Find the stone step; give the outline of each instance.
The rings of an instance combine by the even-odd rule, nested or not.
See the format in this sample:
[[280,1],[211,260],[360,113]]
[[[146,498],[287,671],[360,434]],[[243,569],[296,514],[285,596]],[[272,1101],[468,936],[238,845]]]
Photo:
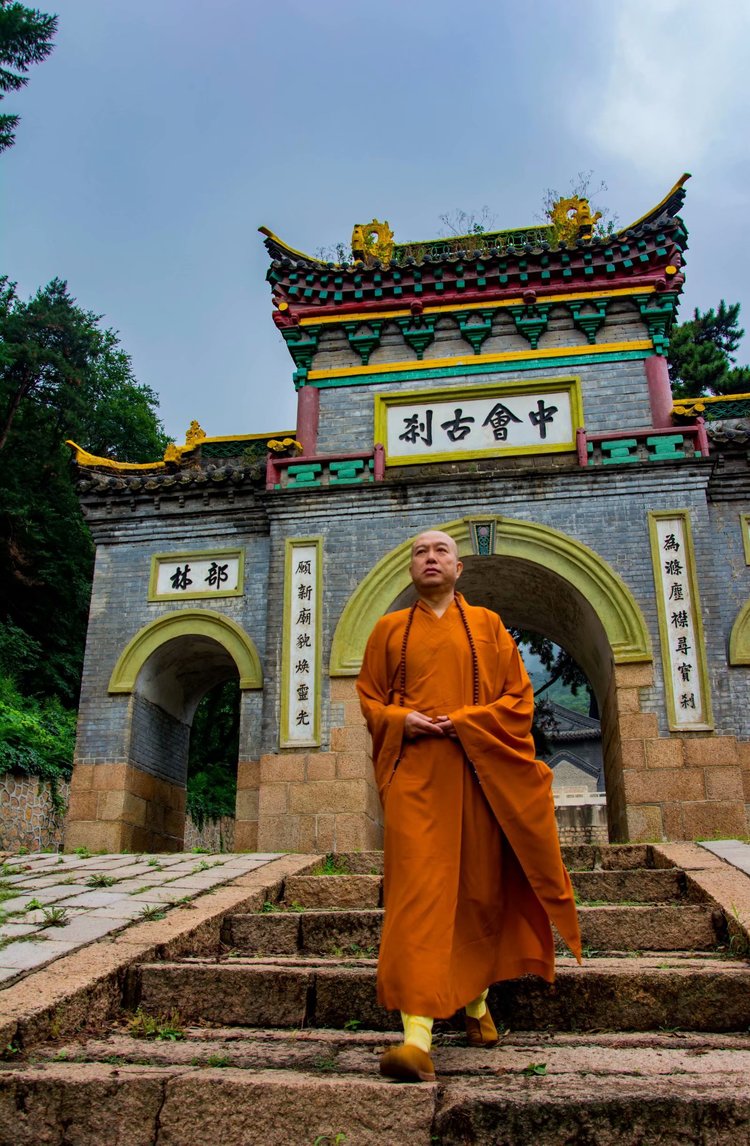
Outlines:
[[[562,845],[561,850],[565,865],[571,872],[596,869],[625,871],[637,868],[651,868],[655,866],[652,846],[645,844],[609,844],[605,845]],[[342,874],[383,874],[383,851],[377,851],[334,853],[327,858],[327,866],[336,869]]]
[[[225,922],[222,938],[225,945],[235,951],[256,956],[305,954],[338,957],[377,957],[383,914],[380,909],[334,911],[276,912],[230,916]],[[611,906],[579,907],[579,916],[583,946],[597,951],[712,950],[726,938],[723,914],[704,905],[665,906]],[[558,950],[564,950],[562,941],[557,939]]]
[[[496,984],[490,991],[491,1008],[503,1024],[514,1030],[642,1030],[746,1031],[750,1026],[750,965],[716,959],[666,955],[589,959],[579,968],[572,959],[559,958],[556,983],[550,986],[533,977]],[[261,960],[234,958],[221,962],[197,960],[144,964],[130,972],[127,995],[129,1005],[141,1004],[149,1014],[165,1013],[175,1007],[186,1022],[289,1028],[318,1027],[345,1029],[353,1021],[370,1030],[397,1030],[400,1016],[377,1005],[374,960],[357,960],[348,964],[293,957]]]
[[[684,872],[677,869],[625,869],[573,871],[571,877],[574,889],[581,901],[607,902],[654,903],[678,902],[686,898],[686,881]],[[371,874],[320,875],[312,873],[292,876],[285,881],[283,903],[289,909],[361,909],[376,908],[382,905],[382,876]]]
[[99,1144],[105,1126],[107,1141],[137,1146],[252,1146],[401,1146],[405,1141],[420,1146],[497,1146],[510,1143],[559,1146],[585,1142],[587,1146],[683,1146],[687,1142],[734,1146],[746,1140],[750,1124],[750,1040],[747,1036],[603,1035],[598,1036],[531,1034],[507,1036],[498,1047],[479,1051],[464,1047],[462,1037],[438,1034],[433,1055],[439,1082],[412,1087],[395,1085],[378,1076],[378,1056],[400,1036],[386,1034],[264,1030],[187,1028],[181,1041],[149,1041],[124,1034],[66,1044],[41,1056],[47,1061],[6,1063],[0,1069],[0,1146],[57,1146]]

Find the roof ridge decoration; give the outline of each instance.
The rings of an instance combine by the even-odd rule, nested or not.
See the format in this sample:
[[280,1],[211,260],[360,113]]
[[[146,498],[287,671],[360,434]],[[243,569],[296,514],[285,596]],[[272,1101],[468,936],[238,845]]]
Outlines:
[[167,445],[162,459],[143,463],[121,462],[114,458],[94,455],[70,439],[64,443],[73,450],[73,462],[81,468],[102,469],[116,473],[162,470],[166,468],[168,464],[179,465],[191,454],[200,448],[222,443],[261,441],[270,449],[280,452],[300,445],[286,431],[263,434],[238,434],[208,437],[197,421],[192,420],[186,434],[185,442],[181,447],[172,442]]
[[328,270],[350,275],[363,268],[393,268],[445,261],[452,258],[475,258],[481,255],[518,255],[533,251],[556,251],[585,244],[610,243],[621,239],[638,237],[657,229],[660,221],[675,218],[685,199],[684,185],[691,176],[685,172],[660,202],[630,225],[609,235],[597,235],[595,229],[602,212],[592,213],[588,200],[575,196],[561,198],[552,206],[550,223],[489,232],[485,231],[421,241],[397,243],[387,221],[382,223],[375,219],[369,224],[356,224],[352,234],[352,261],[336,264],[307,254],[292,247],[264,225],[258,228],[266,236],[265,245],[272,260],[290,260],[301,269]]

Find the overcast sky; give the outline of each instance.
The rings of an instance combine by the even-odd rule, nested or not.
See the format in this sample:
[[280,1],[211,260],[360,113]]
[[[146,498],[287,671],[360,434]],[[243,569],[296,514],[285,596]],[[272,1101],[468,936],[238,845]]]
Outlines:
[[[26,297],[55,276],[65,278],[81,306],[104,315],[132,357],[137,378],[158,392],[165,429],[179,441],[194,417],[210,436],[293,428],[296,407],[290,358],[272,322],[266,254],[256,228],[264,223],[294,247],[309,252],[349,239],[353,223],[388,219],[399,241],[438,237],[443,212],[489,208],[499,229],[538,222],[545,188],[566,192],[577,172],[590,170],[609,187],[595,201],[629,224],[660,200],[684,170],[692,173],[684,215],[691,235],[682,318],[725,299],[740,302],[750,331],[750,290],[747,285],[750,88],[750,4],[745,0],[461,0],[275,0],[26,0],[60,16],[55,51],[46,62],[31,69],[28,88],[5,99],[2,110],[22,115],[16,145],[2,157],[3,269]],[[750,333],[740,362],[750,361]]]

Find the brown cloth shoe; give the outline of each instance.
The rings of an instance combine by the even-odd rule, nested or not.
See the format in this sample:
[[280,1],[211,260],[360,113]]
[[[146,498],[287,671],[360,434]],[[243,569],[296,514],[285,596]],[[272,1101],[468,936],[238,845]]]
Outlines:
[[403,1082],[430,1082],[435,1081],[436,1077],[433,1063],[429,1055],[416,1046],[409,1044],[405,1044],[385,1051],[380,1060],[380,1073],[386,1077]]
[[465,1014],[465,1027],[468,1045],[476,1047],[489,1047],[497,1045],[499,1041],[499,1036],[488,1007],[480,1019],[473,1018]]

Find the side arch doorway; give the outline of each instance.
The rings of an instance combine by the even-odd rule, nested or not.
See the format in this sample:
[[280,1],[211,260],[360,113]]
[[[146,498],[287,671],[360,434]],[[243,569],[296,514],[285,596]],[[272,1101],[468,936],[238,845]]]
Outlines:
[[[607,806],[609,840],[628,839],[628,831],[620,749],[617,665],[651,661],[651,648],[645,622],[631,593],[610,566],[589,549],[559,532],[530,522],[488,518],[453,521],[439,527],[455,538],[464,567],[459,587],[469,602],[498,612],[506,625],[544,635],[568,652],[585,674],[594,693],[602,725],[602,747]],[[331,675],[353,675],[358,669],[368,635],[378,615],[408,606],[415,599],[408,575],[410,540],[387,555],[360,585],[344,611],[334,637],[331,659]],[[489,534],[493,544],[483,543]]]
[[[197,707],[205,695],[224,682],[238,679],[240,688],[240,743],[248,738],[247,724],[253,720],[253,691],[262,689],[262,668],[255,645],[240,626],[226,616],[203,609],[185,609],[166,614],[142,628],[125,647],[114,668],[107,688],[111,698],[127,699],[126,707],[120,710],[125,723],[123,740],[125,761],[100,764],[96,787],[106,792],[109,830],[106,846],[118,850],[175,851],[183,848],[188,761],[191,728]],[[71,832],[76,839],[81,834],[73,798],[66,828],[66,845]],[[97,800],[97,817],[101,822],[103,809]],[[72,790],[76,792],[76,771]]]

